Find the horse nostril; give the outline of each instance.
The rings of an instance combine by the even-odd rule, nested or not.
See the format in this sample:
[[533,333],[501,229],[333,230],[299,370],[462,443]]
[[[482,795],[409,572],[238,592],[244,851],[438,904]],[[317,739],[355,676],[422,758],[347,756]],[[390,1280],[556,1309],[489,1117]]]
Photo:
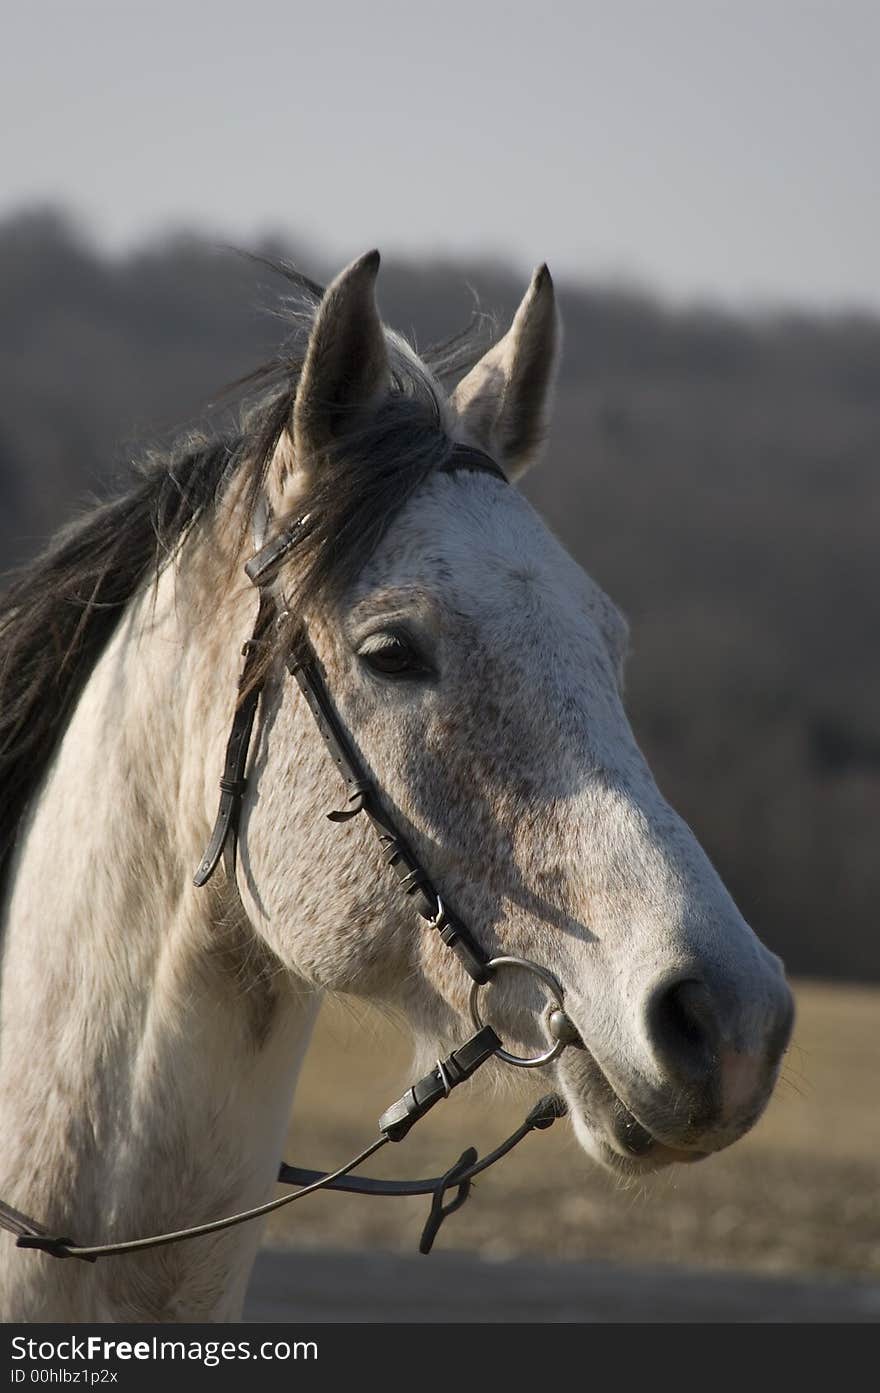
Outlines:
[[720,1028],[709,989],[697,979],[685,979],[664,986],[655,991],[647,1006],[647,1026],[649,1037],[656,1053],[672,1074],[689,1081],[702,1081],[717,1068],[719,1058]]

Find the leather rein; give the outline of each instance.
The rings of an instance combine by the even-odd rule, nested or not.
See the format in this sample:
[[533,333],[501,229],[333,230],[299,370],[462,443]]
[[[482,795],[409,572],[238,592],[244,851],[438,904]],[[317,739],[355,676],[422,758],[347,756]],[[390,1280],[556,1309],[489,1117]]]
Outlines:
[[[546,1129],[568,1110],[559,1094],[545,1095],[530,1111],[521,1125],[484,1159],[470,1146],[443,1175],[411,1181],[380,1180],[349,1175],[386,1144],[403,1140],[414,1124],[494,1055],[516,1067],[535,1068],[553,1061],[568,1044],[582,1047],[576,1030],[564,1011],[562,987],[547,969],[529,960],[512,957],[490,958],[442,898],[416,855],[384,811],[375,786],[338,717],[323,676],[321,665],[303,628],[294,651],[285,660],[308,705],[322,739],[346,786],[346,807],[327,813],[329,820],[341,824],[363,812],[377,834],[384,859],[419,915],[457,957],[472,981],[470,1007],[476,1033],[412,1085],[379,1119],[377,1139],[337,1171],[321,1172],[281,1163],[277,1182],[300,1188],[255,1207],[201,1225],[116,1243],[86,1245],[54,1232],[0,1200],[0,1226],[15,1234],[17,1247],[35,1249],[57,1258],[78,1258],[84,1261],[142,1251],[214,1233],[264,1215],[322,1189],[389,1197],[431,1195],[431,1204],[418,1249],[428,1254],[443,1220],[467,1201],[473,1179],[503,1158],[532,1131]],[[278,627],[290,616],[273,591],[279,568],[302,537],[305,519],[296,520],[258,548],[244,570],[259,592],[259,609],[252,637],[244,645],[239,699],[227,741],[218,811],[209,843],[193,879],[196,887],[205,886],[222,858],[230,885],[237,888],[236,851],[250,740],[262,688],[255,676],[259,653],[273,626]],[[483,1023],[478,1008],[478,993],[502,967],[519,968],[540,979],[555,1003],[544,1022],[552,1043],[539,1055],[524,1058],[507,1052],[492,1026]],[[499,465],[485,453],[457,444],[442,471],[473,470],[507,480]]]

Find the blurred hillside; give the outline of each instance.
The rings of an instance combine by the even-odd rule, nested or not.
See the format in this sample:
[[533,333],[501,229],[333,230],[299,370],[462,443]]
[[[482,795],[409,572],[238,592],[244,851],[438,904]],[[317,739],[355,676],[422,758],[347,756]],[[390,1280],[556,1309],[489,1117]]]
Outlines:
[[[627,698],[635,729],[666,795],[691,822],[755,929],[800,974],[880,979],[880,859],[876,847],[880,805],[880,584],[880,320],[856,315],[738,317],[704,308],[674,312],[637,293],[561,286],[566,345],[552,450],[525,489],[578,558],[627,611],[634,629]],[[125,476],[125,463],[137,449],[209,414],[221,388],[265,359],[285,328],[269,311],[282,288],[267,270],[194,237],[173,239],[120,260],[103,259],[61,216],[46,211],[0,223],[0,567],[28,557],[83,499]],[[426,345],[468,321],[475,285],[483,307],[505,319],[521,296],[523,283],[500,266],[385,263],[379,287],[385,319]],[[313,249],[271,246],[320,280],[333,272]]]

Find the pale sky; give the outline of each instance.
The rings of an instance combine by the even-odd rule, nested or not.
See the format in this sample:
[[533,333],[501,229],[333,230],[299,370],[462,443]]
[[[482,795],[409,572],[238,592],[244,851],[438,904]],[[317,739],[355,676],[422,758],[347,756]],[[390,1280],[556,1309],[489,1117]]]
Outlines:
[[389,254],[499,254],[522,270],[546,258],[558,276],[635,280],[671,298],[880,307],[880,0],[566,0],[501,4],[494,0],[358,0],[234,0],[46,4],[11,0],[5,10],[0,68],[0,216],[37,201],[63,203],[111,249],[127,248],[170,226],[194,226],[242,245],[269,231],[308,242],[341,263],[375,244]]

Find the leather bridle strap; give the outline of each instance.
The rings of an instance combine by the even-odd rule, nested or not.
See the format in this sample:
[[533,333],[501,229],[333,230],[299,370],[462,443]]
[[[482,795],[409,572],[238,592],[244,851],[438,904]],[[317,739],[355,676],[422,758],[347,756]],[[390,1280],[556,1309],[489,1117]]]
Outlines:
[[343,822],[364,811],[378,836],[384,859],[394,872],[402,889],[411,898],[419,914],[438,933],[444,944],[454,952],[473,981],[483,985],[489,981],[488,958],[466,927],[443,903],[428,874],[402,835],[390,821],[380,805],[375,786],[351,745],[335,711],[316,656],[307,637],[302,634],[295,653],[287,656],[286,665],[301,689],[324,742],[346,786],[348,807],[326,814],[331,821]]
[[218,811],[211,837],[193,880],[195,887],[203,887],[213,873],[222,855],[229,882],[235,885],[235,878],[238,826],[242,799],[246,786],[246,768],[250,740],[262,685],[253,679],[260,647],[274,615],[275,605],[270,593],[261,589],[258,613],[252,637],[243,645],[242,654],[245,660],[238,684],[240,697],[237,703],[226,747],[223,772],[220,781],[221,792]]
[[[380,1180],[347,1174],[327,1180],[324,1188],[362,1195],[392,1197],[432,1196],[432,1204],[419,1243],[419,1253],[428,1254],[443,1220],[460,1207],[469,1196],[473,1179],[505,1157],[533,1130],[545,1130],[566,1113],[566,1106],[560,1095],[550,1094],[541,1098],[530,1111],[520,1126],[488,1155],[479,1160],[474,1147],[467,1148],[456,1163],[441,1176],[411,1181]],[[279,1182],[306,1185],[325,1178],[320,1172],[289,1166],[284,1162],[279,1171]],[[454,1199],[447,1204],[443,1203],[446,1191],[454,1188],[457,1192]]]
[[113,1244],[81,1245],[69,1237],[51,1234],[41,1225],[4,1203],[0,1203],[0,1225],[17,1235],[16,1246],[27,1249],[36,1249],[56,1258],[74,1258],[90,1262],[103,1258],[143,1251],[218,1232],[267,1214],[313,1192],[325,1188],[365,1161],[388,1142],[388,1137],[380,1137],[351,1161],[331,1174],[291,1195],[286,1195],[237,1214],[191,1227]]

